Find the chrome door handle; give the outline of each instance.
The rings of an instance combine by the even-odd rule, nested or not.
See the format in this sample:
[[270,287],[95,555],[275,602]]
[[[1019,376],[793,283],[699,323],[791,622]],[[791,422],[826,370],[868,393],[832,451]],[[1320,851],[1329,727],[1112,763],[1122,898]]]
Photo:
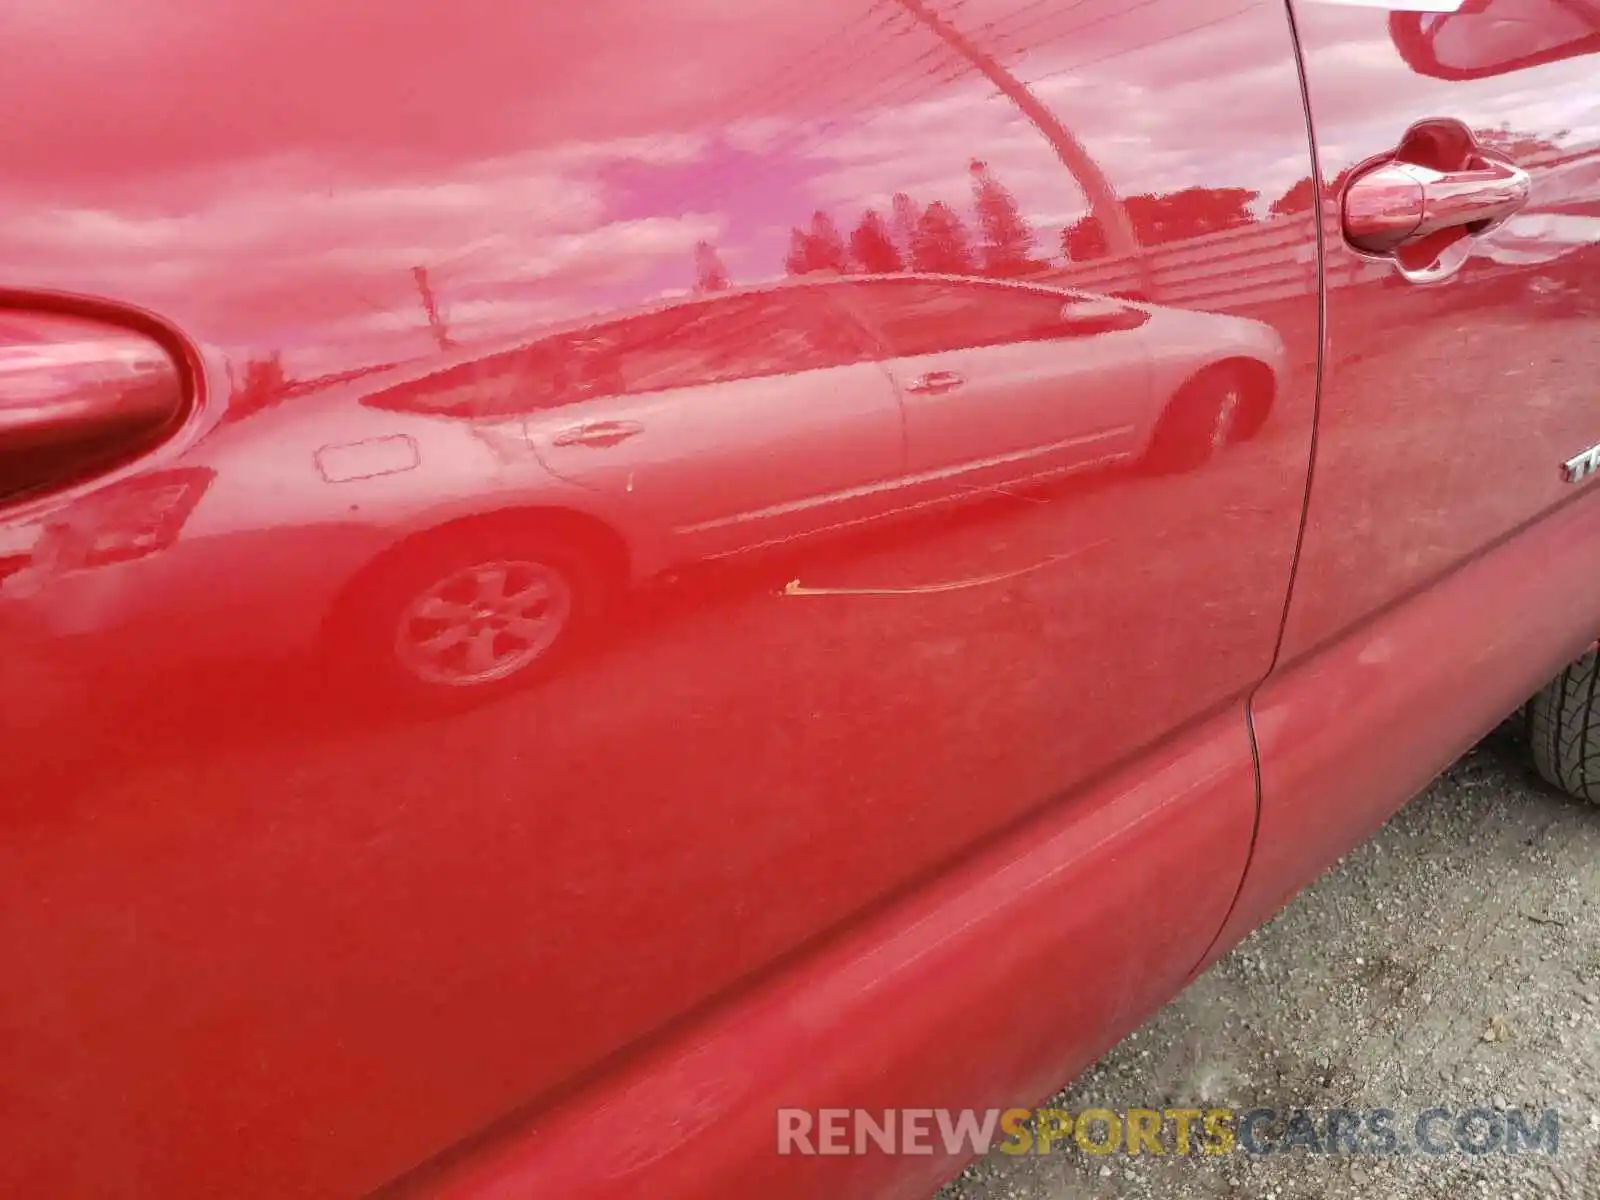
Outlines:
[[622,420],[618,421],[597,421],[567,428],[556,433],[551,441],[556,446],[582,446],[602,448],[618,444],[643,432],[645,427],[638,422]]
[[0,497],[79,480],[148,447],[178,424],[187,405],[180,366],[156,340],[143,333],[90,318],[47,312],[0,310]]
[[1415,163],[1390,160],[1351,180],[1345,192],[1343,222],[1346,239],[1356,248],[1375,254],[1384,254],[1447,229],[1465,227],[1468,233],[1481,233],[1504,221],[1527,204],[1531,188],[1528,173],[1511,164],[1485,158],[1468,170],[1442,171]]
[[908,392],[919,394],[940,394],[954,390],[962,386],[965,382],[964,377],[953,371],[940,370],[926,373],[911,381],[905,386]]

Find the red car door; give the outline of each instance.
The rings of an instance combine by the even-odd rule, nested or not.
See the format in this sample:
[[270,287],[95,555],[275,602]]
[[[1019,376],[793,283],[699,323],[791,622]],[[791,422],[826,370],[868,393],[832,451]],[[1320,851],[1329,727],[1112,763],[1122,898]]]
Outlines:
[[[1317,302],[1314,223],[1273,200],[1311,172],[1308,134],[1287,14],[1236,0],[782,0],[750,5],[100,0],[0,14],[9,118],[0,204],[0,298],[10,311],[71,313],[154,346],[183,382],[183,411],[131,434],[69,378],[54,409],[8,380],[0,429],[62,432],[50,478],[23,480],[18,450],[0,511],[0,1193],[42,1195],[356,1195],[485,1135],[449,1161],[526,1182],[525,1194],[876,1195],[930,1188],[961,1156],[780,1160],[771,1152],[776,1105],[1028,1102],[1091,1060],[1184,980],[1223,922],[1256,819],[1244,705],[1276,647],[1300,524],[1312,430]],[[932,512],[724,568],[649,569],[647,487],[596,491],[545,472],[514,418],[504,354],[521,341],[689,295],[785,287],[787,275],[970,274],[1101,296],[1132,296],[1164,314],[1120,344],[1157,356],[1159,328],[1266,328],[1162,393],[1154,439],[1172,453],[1025,491],[977,488]],[[453,394],[448,412],[381,398],[437,361],[469,393],[479,346],[493,365],[482,403]],[[791,457],[831,454],[816,438],[758,437],[777,478],[808,478]],[[30,387],[70,351],[16,335]],[[605,372],[585,357],[530,365],[539,386]],[[1108,417],[1144,390],[1068,398]],[[690,479],[702,445],[664,445]]]
[[[1297,0],[1294,6],[1319,157],[1318,172],[1283,195],[1280,208],[1318,212],[1324,236],[1327,308],[1314,478],[1278,671],[1254,705],[1263,784],[1262,820],[1250,874],[1222,945],[1245,932],[1376,825],[1595,638],[1593,546],[1600,506],[1567,463],[1600,442],[1600,124],[1594,84],[1600,48],[1600,9],[1589,0],[1471,0],[1445,12]],[[1421,198],[1430,222],[1409,223],[1410,204]]]

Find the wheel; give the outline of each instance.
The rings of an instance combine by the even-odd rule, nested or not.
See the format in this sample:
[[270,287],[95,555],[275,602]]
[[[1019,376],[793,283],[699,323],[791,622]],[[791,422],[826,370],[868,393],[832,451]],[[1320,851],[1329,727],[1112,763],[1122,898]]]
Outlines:
[[329,624],[328,653],[356,666],[362,677],[409,698],[443,704],[474,702],[527,684],[547,672],[567,652],[598,609],[603,592],[602,577],[592,559],[560,537],[498,530],[433,536],[401,549],[357,581]]
[[1576,797],[1600,803],[1600,655],[1593,649],[1558,674],[1528,705],[1527,732],[1534,763],[1540,775],[1550,783]]
[[1230,364],[1219,364],[1203,370],[1183,385],[1170,401],[1157,426],[1145,459],[1148,468],[1158,473],[1173,473],[1195,469],[1212,460],[1229,444],[1238,439],[1246,399],[1244,381],[1239,370]]

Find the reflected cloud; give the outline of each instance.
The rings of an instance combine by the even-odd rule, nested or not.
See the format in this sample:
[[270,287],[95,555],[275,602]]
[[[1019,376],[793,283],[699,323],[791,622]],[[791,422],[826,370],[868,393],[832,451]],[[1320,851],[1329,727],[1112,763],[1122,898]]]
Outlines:
[[[74,171],[64,174],[48,124],[29,125],[0,186],[0,261],[10,274],[64,290],[106,290],[162,313],[198,315],[184,325],[231,359],[256,354],[265,329],[293,374],[307,377],[342,369],[359,340],[368,366],[428,353],[432,330],[410,280],[425,269],[455,338],[495,339],[538,308],[598,312],[690,284],[678,264],[701,241],[714,245],[733,278],[750,284],[779,271],[786,248],[765,219],[781,194],[797,219],[812,208],[888,211],[897,192],[958,209],[969,197],[968,162],[940,147],[975,145],[1040,233],[1037,254],[1058,254],[1054,231],[1087,211],[1081,184],[1064,173],[1047,137],[901,4],[866,6],[854,22],[787,0],[759,12],[625,18],[640,40],[660,35],[661,52],[641,64],[605,42],[621,13],[606,4],[557,18],[538,43],[563,43],[583,74],[550,73],[585,99],[567,106],[548,94],[530,111],[521,82],[540,69],[524,18],[488,9],[448,24],[417,7],[386,8],[390,25],[438,38],[432,76],[421,93],[382,71],[400,49],[371,37],[363,4],[325,19],[326,43],[305,49],[305,74],[289,92],[255,78],[247,65],[295,26],[295,6],[248,4],[225,20],[174,27],[162,16],[104,15],[119,41],[89,40],[56,66],[55,89],[119,111],[115,147],[86,144],[77,130]],[[1277,120],[1216,93],[1218,80],[1194,76],[1192,54],[1170,55],[1139,13],[1031,12],[1014,4],[972,0],[956,17],[1001,68],[1087,135],[1094,162],[1120,190],[1222,185],[1258,168],[1247,147],[1282,143],[1274,128],[1240,140],[1231,122]],[[1249,5],[1210,0],[1194,11],[1196,37],[1230,46],[1236,82],[1257,66],[1273,74],[1241,84],[1257,91],[1286,82],[1283,48]],[[212,141],[170,97],[187,72],[231,74],[230,137]],[[164,75],[138,95],[101,98],[107,56],[159,45]],[[672,45],[691,45],[702,82],[676,78]],[[1142,129],[1139,114],[1159,90],[1164,124]],[[633,89],[595,85],[592,72],[627,74]],[[358,30],[366,40],[354,66],[337,53]],[[50,207],[39,202],[60,186],[74,187],[74,203]],[[0,84],[0,98],[29,82],[27,70]],[[502,48],[513,44],[524,58],[513,76]],[[23,37],[48,38],[51,22],[40,18]],[[1190,128],[1173,124],[1187,112],[1212,114]],[[770,64],[771,46],[789,44],[797,51]],[[134,190],[125,164],[144,151]],[[271,105],[272,121],[253,119],[253,105]],[[315,103],[337,81],[338,103]]]

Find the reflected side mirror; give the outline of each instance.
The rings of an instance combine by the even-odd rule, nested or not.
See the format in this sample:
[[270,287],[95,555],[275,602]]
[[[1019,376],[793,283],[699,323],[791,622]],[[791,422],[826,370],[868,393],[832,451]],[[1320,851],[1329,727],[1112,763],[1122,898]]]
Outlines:
[[1062,305],[1058,318],[1059,331],[1076,337],[1136,328],[1148,322],[1148,313],[1111,299],[1094,298],[1068,301]]
[[1600,51],[1600,4],[1588,0],[1471,0],[1461,10],[1450,13],[1394,12],[1389,17],[1390,37],[1405,63],[1420,74],[1446,80],[1461,81],[1491,77]]

